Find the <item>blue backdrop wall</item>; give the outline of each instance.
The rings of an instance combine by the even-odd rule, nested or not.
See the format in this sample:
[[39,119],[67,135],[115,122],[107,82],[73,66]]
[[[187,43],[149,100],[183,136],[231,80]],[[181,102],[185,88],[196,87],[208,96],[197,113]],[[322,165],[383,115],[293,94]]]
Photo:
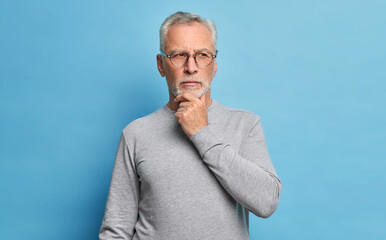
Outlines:
[[271,157],[283,185],[281,201],[275,214],[269,219],[259,219],[251,214],[250,239],[386,239],[385,177],[386,161],[385,147],[386,63],[386,1],[379,0],[361,1],[354,0],[296,1],[168,1],[80,0],[55,1],[49,0],[0,0],[0,239],[96,239],[103,216],[116,149],[122,129],[133,120],[151,113],[166,103],[168,99],[166,82],[158,74],[155,57],[159,48],[158,30],[161,23],[170,14],[179,10],[194,12],[215,21],[218,27],[219,68],[212,87],[212,96],[226,105],[251,111],[261,116]]

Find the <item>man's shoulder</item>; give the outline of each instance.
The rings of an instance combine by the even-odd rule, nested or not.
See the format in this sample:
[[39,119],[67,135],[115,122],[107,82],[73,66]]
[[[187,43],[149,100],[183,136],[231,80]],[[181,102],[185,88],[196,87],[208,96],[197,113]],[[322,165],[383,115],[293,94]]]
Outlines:
[[221,115],[225,115],[226,118],[239,121],[256,122],[260,121],[260,117],[261,116],[257,115],[251,111],[246,110],[237,108],[230,107],[220,104],[219,109],[221,111]]
[[143,117],[134,120],[124,127],[123,132],[126,136],[131,135],[139,134],[143,134],[151,129],[155,127],[163,120],[164,116],[162,113],[162,107],[155,111]]
[[260,117],[251,111],[246,110],[238,108],[229,107],[224,105],[220,105],[217,112],[213,112],[211,117],[212,119],[211,125],[214,132],[218,134],[235,146],[242,143],[243,139],[257,126],[259,127]]

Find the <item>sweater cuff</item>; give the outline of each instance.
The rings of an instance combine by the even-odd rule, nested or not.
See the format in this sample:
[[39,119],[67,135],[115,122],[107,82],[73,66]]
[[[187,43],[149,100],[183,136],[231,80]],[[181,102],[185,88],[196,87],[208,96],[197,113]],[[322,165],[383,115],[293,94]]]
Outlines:
[[193,143],[197,149],[202,159],[203,158],[204,158],[205,153],[215,146],[221,145],[224,143],[222,139],[217,136],[212,130],[210,125],[208,125],[201,129],[192,136],[191,135],[190,139]]

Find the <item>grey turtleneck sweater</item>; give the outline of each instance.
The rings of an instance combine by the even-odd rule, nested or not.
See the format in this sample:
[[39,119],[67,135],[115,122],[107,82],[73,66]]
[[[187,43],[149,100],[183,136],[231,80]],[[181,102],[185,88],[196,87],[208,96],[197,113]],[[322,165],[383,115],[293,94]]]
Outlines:
[[208,125],[189,138],[186,135],[174,117],[175,112],[164,106],[152,114],[134,121],[124,128],[117,151],[105,213],[99,236],[101,240],[108,239],[123,239],[146,240],[160,239],[171,240],[195,239],[206,240],[242,240],[249,239],[249,211],[257,216],[265,218],[272,214],[277,206],[281,189],[281,183],[277,176],[267,151],[264,135],[258,116],[246,111],[228,108],[214,99],[208,109]]

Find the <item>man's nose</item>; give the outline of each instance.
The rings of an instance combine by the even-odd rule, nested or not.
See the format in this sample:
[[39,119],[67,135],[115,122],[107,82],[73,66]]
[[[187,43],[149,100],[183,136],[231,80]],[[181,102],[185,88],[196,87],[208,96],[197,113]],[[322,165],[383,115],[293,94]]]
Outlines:
[[187,62],[184,67],[186,72],[190,74],[196,73],[198,69],[198,68],[193,56],[190,56]]

